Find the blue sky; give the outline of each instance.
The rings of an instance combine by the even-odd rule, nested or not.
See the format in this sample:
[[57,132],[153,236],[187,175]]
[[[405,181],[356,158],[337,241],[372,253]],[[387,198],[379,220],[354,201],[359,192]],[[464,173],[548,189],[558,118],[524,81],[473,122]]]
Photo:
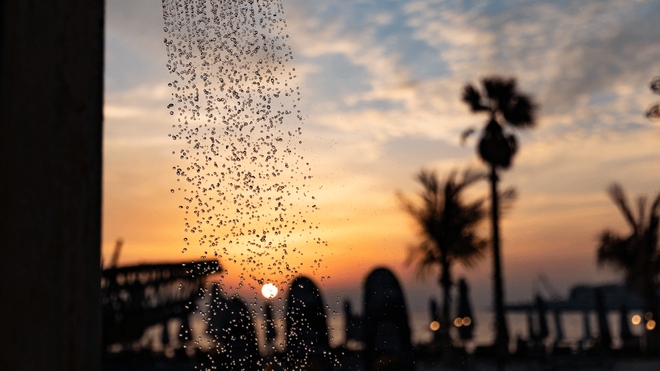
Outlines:
[[[416,231],[396,200],[395,191],[412,194],[418,190],[413,177],[422,167],[435,168],[443,175],[453,168],[482,166],[476,157],[473,139],[463,146],[458,137],[465,128],[482,126],[486,117],[472,115],[459,98],[463,84],[494,74],[517,77],[521,90],[532,95],[540,105],[537,129],[516,133],[522,145],[512,168],[503,175],[502,186],[515,186],[520,196],[502,224],[507,295],[514,301],[528,298],[537,273],[544,271],[562,293],[575,282],[615,281],[618,275],[595,267],[596,236],[605,228],[627,231],[623,221],[604,191],[612,181],[620,182],[630,195],[654,194],[660,191],[660,126],[645,119],[643,111],[659,99],[648,90],[648,82],[660,72],[660,4],[656,1],[384,1],[282,1],[302,97],[303,143],[298,149],[312,164],[320,212],[317,217],[329,246],[324,252],[332,280],[323,283],[334,296],[357,285],[376,264],[393,267],[422,308],[429,295],[440,296],[434,281],[416,282],[404,263],[407,247],[416,241]],[[106,62],[104,256],[110,254],[116,237],[126,238],[123,261],[194,259],[196,251],[181,256],[182,224],[176,197],[171,195],[174,144],[167,138],[172,123],[166,107],[170,100],[161,3],[107,1]],[[487,258],[474,271],[457,270],[457,274],[467,274],[480,307],[490,305],[490,262]],[[472,191],[475,196],[487,192],[484,184]]]

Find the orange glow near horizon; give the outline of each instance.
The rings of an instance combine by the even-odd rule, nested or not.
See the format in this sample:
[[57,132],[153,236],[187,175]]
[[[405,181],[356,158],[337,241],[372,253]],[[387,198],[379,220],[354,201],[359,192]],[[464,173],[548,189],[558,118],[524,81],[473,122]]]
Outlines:
[[[363,202],[354,196],[363,192],[362,185],[349,192],[333,192],[334,188],[326,185],[322,194],[318,196],[319,211],[312,216],[319,225],[317,235],[329,245],[316,243],[304,237],[291,238],[289,243],[301,254],[285,256],[291,266],[297,269],[279,276],[258,271],[257,278],[281,282],[289,282],[294,274],[306,274],[325,287],[335,288],[359,286],[367,273],[376,266],[388,266],[412,274],[413,267],[405,267],[409,247],[419,240],[418,231],[412,220],[401,208],[395,196],[395,188],[390,192],[377,192]],[[240,286],[241,265],[204,248],[190,247],[185,251],[182,214],[178,208],[178,198],[169,192],[173,179],[164,167],[153,167],[145,159],[135,162],[130,171],[122,170],[122,162],[110,162],[105,170],[111,174],[105,178],[104,221],[102,253],[106,263],[110,260],[117,238],[123,238],[125,242],[119,261],[120,266],[148,262],[181,262],[203,259],[218,259],[228,274],[222,280],[233,289]],[[562,274],[579,272],[585,261],[594,261],[595,239],[604,226],[621,226],[623,222],[603,192],[589,197],[567,198],[561,203],[545,196],[531,197],[520,196],[513,208],[505,214],[502,224],[503,250],[506,277],[514,282],[526,276],[534,277],[540,271]],[[483,285],[489,286],[490,255],[486,257],[473,271],[457,266],[456,273],[484,278]],[[489,225],[486,219],[479,232],[485,237],[489,237]],[[122,156],[133,157],[130,149],[124,149]],[[240,253],[242,247],[234,245],[233,254]],[[257,287],[258,281],[242,282]],[[418,188],[406,192],[411,198]],[[472,193],[479,194],[480,190],[476,188]],[[538,213],[545,208],[551,208],[546,212]],[[543,260],[537,260],[536,256],[543,256]],[[321,265],[313,262],[322,259]]]
[[[325,289],[355,291],[373,267],[387,266],[420,298],[440,294],[436,276],[415,282],[414,267],[405,264],[410,246],[419,243],[419,230],[397,201],[396,191],[413,198],[420,189],[414,178],[421,168],[436,170],[442,179],[453,169],[487,170],[476,154],[478,133],[461,143],[461,133],[468,128],[481,129],[488,118],[474,113],[460,100],[464,84],[491,75],[516,76],[521,91],[531,94],[539,105],[537,125],[531,130],[514,131],[520,146],[511,168],[501,172],[499,188],[515,187],[519,195],[501,219],[502,257],[506,300],[528,300],[535,278],[544,273],[562,295],[576,283],[623,282],[619,272],[596,266],[597,237],[606,229],[628,234],[628,226],[604,190],[613,182],[620,182],[630,198],[645,194],[652,198],[660,189],[660,125],[644,117],[644,110],[658,100],[648,87],[659,60],[647,52],[655,46],[657,22],[640,16],[649,4],[584,6],[575,14],[563,4],[523,4],[514,13],[517,27],[509,27],[510,18],[491,13],[492,7],[481,7],[468,15],[461,9],[419,1],[401,6],[356,9],[354,4],[322,3],[332,11],[321,11],[314,2],[284,1],[288,58],[281,62],[294,73],[286,83],[296,89],[295,113],[276,130],[301,132],[286,150],[302,157],[311,177],[290,180],[291,204],[319,229],[298,229],[286,238],[287,251],[249,244],[257,233],[201,246],[184,232],[183,194],[178,191],[187,180],[176,176],[173,167],[184,162],[177,153],[195,144],[170,138],[180,111],[170,116],[168,105],[177,103],[168,84],[178,77],[169,74],[167,52],[163,42],[163,11],[160,3],[108,1],[104,105],[102,259],[107,266],[118,238],[124,239],[119,265],[155,262],[184,262],[217,258],[225,271],[209,278],[222,281],[227,290],[260,290],[264,282],[284,283],[303,273]],[[467,277],[473,294],[483,302],[491,301],[491,253],[469,269],[456,263],[452,268],[453,278]],[[468,190],[466,198],[489,197],[489,185],[483,182]],[[603,35],[603,23],[582,23],[583,19],[600,19],[618,24]],[[491,238],[488,217],[477,231],[483,238]],[[292,190],[304,185],[315,203]],[[569,49],[560,37],[547,37],[557,30],[573,43]],[[327,14],[351,15],[342,24]],[[236,138],[219,131],[226,146]],[[283,242],[288,230],[268,242]],[[621,57],[620,48],[627,50],[625,64]],[[216,162],[229,161],[222,152]],[[250,220],[254,229],[266,225]],[[233,208],[222,215],[231,220]],[[231,198],[219,207],[229,208]],[[251,164],[261,170],[261,160]],[[503,47],[512,53],[497,53]]]

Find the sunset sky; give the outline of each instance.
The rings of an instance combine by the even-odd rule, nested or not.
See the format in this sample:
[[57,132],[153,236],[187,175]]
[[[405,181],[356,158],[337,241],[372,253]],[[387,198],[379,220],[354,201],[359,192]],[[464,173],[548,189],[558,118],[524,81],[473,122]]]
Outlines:
[[[519,197],[502,222],[503,259],[507,301],[527,300],[532,293],[532,283],[543,271],[563,296],[573,284],[619,280],[620,275],[596,266],[595,250],[599,233],[607,227],[625,233],[628,228],[604,190],[613,182],[620,182],[631,198],[639,194],[656,195],[660,190],[660,123],[646,120],[643,111],[660,97],[651,93],[647,85],[660,71],[660,1],[614,1],[398,1],[394,0],[326,1],[283,0],[284,14],[302,95],[303,143],[298,150],[311,164],[318,211],[313,216],[319,224],[319,235],[329,245],[301,244],[311,257],[323,255],[323,266],[312,278],[324,288],[327,300],[358,293],[364,276],[376,266],[388,266],[400,276],[410,300],[424,308],[428,296],[441,296],[436,280],[417,281],[405,263],[408,247],[418,241],[417,231],[394,195],[398,190],[411,196],[420,190],[413,177],[422,168],[436,169],[441,175],[468,166],[483,168],[475,153],[475,137],[461,146],[460,133],[468,127],[481,128],[486,117],[472,114],[459,98],[464,84],[494,74],[517,78],[522,91],[531,94],[540,106],[536,129],[516,133],[521,147],[510,170],[503,174],[501,187],[516,186]],[[106,37],[103,240],[103,255],[107,263],[118,238],[126,240],[119,263],[195,260],[203,253],[192,248],[182,254],[183,225],[179,195],[169,192],[175,185],[173,152],[182,146],[168,138],[174,119],[168,113],[170,90],[160,1],[107,1]],[[456,269],[456,277],[465,275],[472,287],[473,300],[480,309],[490,306],[491,262],[488,257],[472,270]],[[472,196],[487,195],[486,183],[472,189]],[[229,272],[239,268],[220,259]],[[486,223],[481,233],[490,235]]]

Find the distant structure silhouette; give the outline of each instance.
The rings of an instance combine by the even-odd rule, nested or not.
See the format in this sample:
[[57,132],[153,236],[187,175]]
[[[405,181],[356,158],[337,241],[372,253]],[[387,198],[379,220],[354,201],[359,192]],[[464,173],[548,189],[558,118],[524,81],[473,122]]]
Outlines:
[[190,318],[189,313],[185,312],[180,315],[180,325],[178,335],[178,341],[181,346],[182,350],[188,347],[193,337],[192,334],[192,328],[190,324]]
[[331,358],[325,305],[319,289],[309,278],[301,276],[293,280],[290,285],[286,305],[286,320],[287,362],[292,369],[297,369],[305,365],[319,367],[325,370],[330,370],[334,364]]
[[222,315],[227,307],[226,300],[222,293],[220,285],[217,281],[210,283],[210,300],[207,326],[207,330],[212,339],[215,347],[219,349],[220,345],[220,330],[223,326],[222,319]]
[[[532,128],[535,124],[536,105],[529,96],[521,93],[517,89],[516,79],[507,79],[494,76],[482,79],[482,92],[470,84],[465,85],[462,97],[463,101],[469,105],[472,112],[477,113],[483,112],[489,114],[489,119],[482,131],[478,146],[479,157],[490,166],[492,232],[493,258],[494,303],[496,332],[495,344],[497,349],[498,359],[498,370],[502,370],[504,366],[504,361],[508,352],[509,336],[504,309],[504,290],[501,260],[499,225],[500,202],[497,184],[499,180],[499,172],[510,167],[514,156],[517,151],[517,142],[514,135],[505,132],[504,128],[508,126],[520,129]],[[472,127],[463,133],[463,140],[475,131]]]
[[[609,342],[617,348],[614,339],[618,336],[621,341],[621,349],[616,352],[629,356],[641,353],[643,344],[642,337],[631,335],[630,322],[634,319],[628,316],[629,311],[642,311],[642,316],[638,314],[634,324],[646,327],[641,321],[650,313],[644,311],[645,305],[639,292],[622,285],[607,284],[594,286],[579,285],[571,288],[568,298],[562,299],[554,295],[552,300],[544,301],[545,309],[554,314],[555,334],[552,354],[571,354],[574,350],[574,346],[577,345],[578,351],[603,349],[602,342],[599,337],[599,328],[607,325],[606,331],[610,333],[604,337],[605,343]],[[538,305],[535,300],[530,302],[507,305],[507,311],[527,314],[528,322],[530,345],[540,337],[538,318],[534,313],[538,313]],[[576,344],[569,344],[570,339],[563,339],[562,314],[568,312],[580,314],[582,318],[582,335]],[[620,323],[618,334],[612,334],[607,317],[617,313]],[[595,320],[596,327],[592,330],[592,315],[595,315]],[[648,335],[651,331],[645,329],[642,336]],[[655,288],[660,292],[660,284]]]
[[411,334],[405,300],[400,284],[394,274],[386,268],[377,268],[368,275],[364,284],[364,342],[365,346],[364,355],[367,370],[376,370],[388,367],[401,367],[405,370],[412,370],[414,366],[413,350],[411,343]]
[[255,319],[243,300],[237,294],[230,298],[224,297],[219,282],[214,282],[209,285],[209,291],[208,313],[204,316],[208,318],[206,332],[211,337],[212,345],[210,356],[214,365],[220,369],[233,370],[262,370],[263,361],[259,353],[259,347],[255,327]]
[[[134,343],[141,338],[148,327],[161,324],[166,328],[169,320],[177,318],[185,322],[193,307],[189,305],[198,299],[199,292],[206,282],[206,276],[221,269],[217,261],[202,261],[186,264],[147,264],[118,267],[113,267],[103,270],[101,282],[102,306],[102,344],[105,352],[110,345],[117,344],[122,345],[124,350],[133,348]],[[164,335],[170,344],[169,334],[165,331]]]

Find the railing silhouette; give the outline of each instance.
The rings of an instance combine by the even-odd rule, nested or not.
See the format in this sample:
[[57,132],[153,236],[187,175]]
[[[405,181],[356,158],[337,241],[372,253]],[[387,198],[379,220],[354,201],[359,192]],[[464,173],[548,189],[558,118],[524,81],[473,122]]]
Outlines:
[[204,286],[207,276],[218,271],[220,267],[217,261],[200,261],[200,262],[169,264],[146,264],[105,269],[102,273],[101,287],[102,297],[102,338],[103,350],[112,344],[128,345],[140,339],[147,328],[157,324],[164,324],[172,318],[187,318],[200,290]]

